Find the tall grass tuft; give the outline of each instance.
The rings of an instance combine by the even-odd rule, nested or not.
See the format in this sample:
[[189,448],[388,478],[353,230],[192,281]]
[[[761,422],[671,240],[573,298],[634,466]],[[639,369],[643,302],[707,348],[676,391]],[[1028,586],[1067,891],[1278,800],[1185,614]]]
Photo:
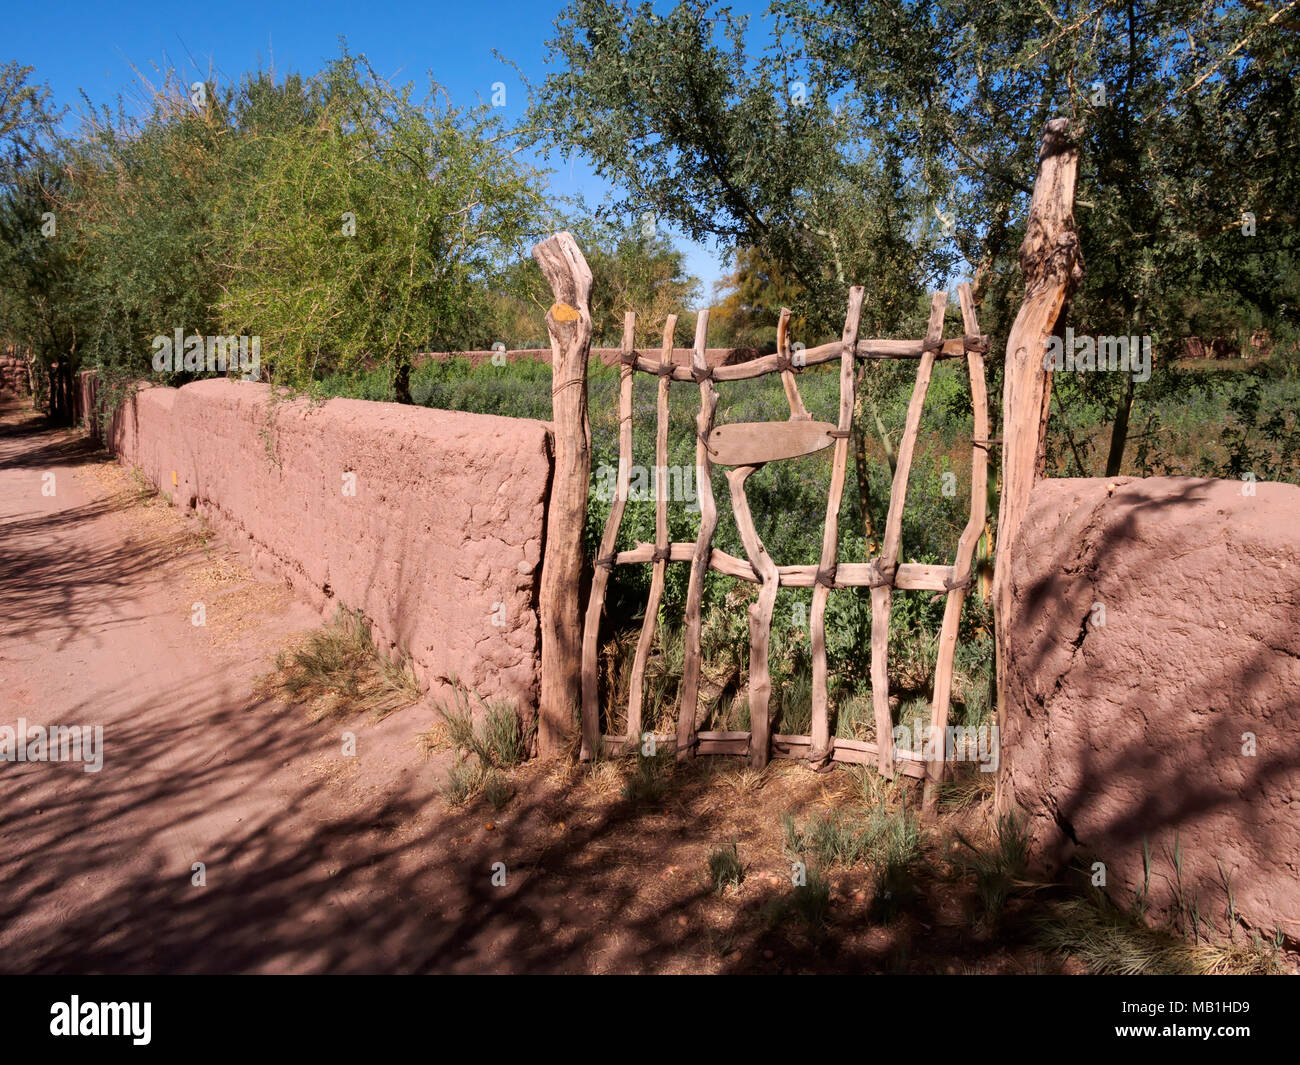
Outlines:
[[959,832],[955,833],[954,845],[950,851],[950,859],[957,870],[974,877],[976,891],[986,918],[995,924],[999,921],[1009,898],[1018,888],[1031,888],[1037,885],[1027,879],[1029,843],[1023,827],[1013,815],[1004,815],[997,821],[992,847],[978,847]]
[[728,886],[738,886],[743,882],[745,871],[738,854],[738,844],[734,842],[726,846],[713,851],[707,859],[709,878],[717,894],[722,895]]
[[[536,726],[534,721],[525,727],[513,702],[505,700],[486,702],[453,679],[453,704],[440,706],[447,741],[456,753],[456,758],[440,790],[450,806],[460,806],[481,793],[497,809],[504,807],[510,798],[509,781],[503,772],[527,760]],[[479,713],[475,714],[474,701],[478,703]]]
[[333,619],[326,625],[310,634],[300,647],[277,654],[273,684],[286,698],[307,703],[312,721],[370,710],[380,718],[419,700],[420,688],[407,655],[401,651],[391,659],[374,645],[369,623],[362,613],[340,605]]
[[634,755],[632,772],[625,779],[622,789],[622,798],[635,804],[655,803],[661,800],[669,789],[677,763],[670,750],[662,749],[650,756],[640,754]]

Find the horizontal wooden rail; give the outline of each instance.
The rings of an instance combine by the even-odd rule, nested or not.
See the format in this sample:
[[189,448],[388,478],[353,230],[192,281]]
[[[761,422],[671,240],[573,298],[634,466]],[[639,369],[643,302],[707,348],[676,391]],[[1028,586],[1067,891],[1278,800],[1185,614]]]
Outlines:
[[[956,574],[953,566],[912,563],[900,563],[897,568],[891,587],[902,590],[945,591]],[[717,572],[753,583],[761,583],[759,576],[748,561],[714,547],[710,554],[709,567]],[[859,563],[839,563],[835,571],[834,584],[835,588],[870,587],[875,581],[874,562]],[[814,587],[818,566],[809,564],[778,566],[781,587]],[[618,552],[613,559],[615,565],[645,564],[654,561],[654,544],[639,543],[636,548]],[[695,544],[688,542],[677,542],[669,545],[668,562],[691,562]]]
[[[920,359],[924,352],[925,340],[857,340],[854,356],[859,359]],[[750,379],[783,370],[780,356],[774,353],[738,363],[710,366],[709,373],[711,379],[720,382]],[[794,371],[828,362],[840,358],[843,348],[839,341],[793,353],[797,362]],[[947,339],[934,353],[936,359],[964,358],[969,350],[985,351],[988,346],[987,337]],[[634,369],[653,375],[659,374],[660,364],[658,353],[650,357],[634,351]],[[670,376],[673,381],[695,381],[693,366],[676,362]]]
[[[717,380],[739,380],[774,372],[777,368],[777,353],[763,354],[756,348],[707,348],[704,353],[707,365],[714,368]],[[875,338],[857,340],[854,355],[859,359],[920,359],[923,352],[923,340]],[[509,362],[527,360],[550,361],[551,349],[473,350],[450,352],[422,352],[414,356],[416,362],[461,357],[478,364],[501,354]],[[805,366],[818,365],[839,358],[842,348],[839,340],[794,352]],[[673,348],[669,359],[676,364],[672,378],[681,381],[693,380],[691,372],[693,349]],[[970,346],[965,337],[945,340],[935,358],[948,359],[964,357]],[[644,353],[638,349],[636,369],[650,373],[658,372],[660,352]],[[592,347],[589,352],[607,365],[617,365],[624,351],[620,348]],[[982,350],[987,347],[987,337],[970,337],[972,344]]]
[[[750,732],[701,731],[696,734],[695,755],[746,756],[749,752]],[[873,765],[878,762],[878,746],[874,742],[842,738],[834,738],[831,760],[838,763]],[[790,760],[806,760],[812,743],[811,736],[773,735],[771,739],[771,757]],[[926,776],[926,763],[913,752],[894,748],[895,770],[911,778],[922,779]],[[605,735],[603,739],[603,750],[609,757],[619,757],[632,742],[626,735]],[[676,742],[673,736],[657,734],[656,748],[667,753],[675,752]]]

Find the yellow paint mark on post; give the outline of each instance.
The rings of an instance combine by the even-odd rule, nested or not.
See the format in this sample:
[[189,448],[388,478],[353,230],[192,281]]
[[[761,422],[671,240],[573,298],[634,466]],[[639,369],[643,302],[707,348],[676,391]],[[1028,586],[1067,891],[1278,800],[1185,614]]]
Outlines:
[[551,316],[558,322],[573,322],[579,320],[580,316],[578,310],[564,303],[555,303],[551,309]]
[[173,486],[178,486],[178,479],[176,471],[172,471],[172,474],[171,474]]

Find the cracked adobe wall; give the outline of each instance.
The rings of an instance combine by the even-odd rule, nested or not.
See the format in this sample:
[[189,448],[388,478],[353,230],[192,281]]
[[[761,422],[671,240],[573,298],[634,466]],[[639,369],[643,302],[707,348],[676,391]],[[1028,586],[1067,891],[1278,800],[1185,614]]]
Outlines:
[[1183,894],[1223,928],[1229,880],[1239,915],[1268,936],[1277,927],[1300,938],[1300,486],[1261,482],[1246,496],[1241,482],[1188,478],[1047,479],[1034,486],[1028,514],[1013,550],[1009,669],[1012,696],[1002,731],[1003,787],[1027,815],[1035,853],[1042,865],[1057,867],[1074,852],[1105,863],[1111,896],[1126,903],[1144,884],[1144,840],[1150,853],[1149,897],[1154,908],[1166,909],[1177,894],[1174,848],[1181,848]]
[[[283,578],[319,609],[332,615],[334,602],[361,609],[372,622],[378,642],[410,651],[422,680],[436,690],[454,676],[485,698],[512,697],[526,713],[535,708],[539,689],[540,649],[536,602],[550,466],[548,427],[542,422],[355,400],[271,402],[269,386],[221,379],[197,382],[178,389],[146,386],[119,410],[107,434],[111,448],[180,506],[192,506],[219,531],[241,542],[257,570]],[[83,409],[92,410],[93,374],[81,375]]]

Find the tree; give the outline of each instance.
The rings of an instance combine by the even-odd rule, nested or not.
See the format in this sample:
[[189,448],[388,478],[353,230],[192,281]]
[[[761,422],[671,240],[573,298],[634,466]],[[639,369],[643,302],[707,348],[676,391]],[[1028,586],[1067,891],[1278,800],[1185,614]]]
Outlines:
[[684,255],[662,233],[644,231],[639,221],[624,225],[589,222],[578,226],[577,230],[591,250],[587,257],[593,274],[592,309],[594,337],[605,346],[617,346],[622,336],[624,314],[631,310],[637,314],[638,342],[658,347],[666,315],[683,311],[698,295],[699,281],[686,272]]
[[[621,342],[624,314],[630,311],[637,315],[637,343],[657,347],[661,341],[663,325],[668,313],[679,313],[679,336],[685,336],[689,315],[682,312],[698,295],[699,281],[686,272],[685,258],[663,234],[644,230],[642,221],[604,220],[585,211],[566,218],[558,217],[552,222],[557,228],[572,232],[583,250],[594,279],[591,300],[594,346],[616,347]],[[535,340],[549,302],[549,292],[533,261],[520,259],[495,278],[491,286],[492,315],[494,338],[510,341]]]
[[[797,281],[791,280],[757,248],[743,247],[735,252],[733,271],[716,282],[710,322],[732,346],[761,348],[774,344],[775,330],[782,307],[800,308],[804,302],[804,291]],[[802,314],[792,315],[791,327],[794,337],[805,334],[807,324]]]
[[[1300,147],[1300,37],[1291,4],[1197,0],[1011,0],[990,6],[965,0],[906,0],[897,4],[862,4],[852,0],[775,0],[767,45],[757,57],[748,51],[747,23],[724,7],[685,0],[666,13],[596,0],[575,0],[562,14],[550,49],[559,66],[535,91],[532,117],[551,146],[582,153],[621,188],[621,205],[681,225],[692,237],[754,248],[802,287],[814,327],[833,328],[849,281],[868,285],[864,331],[896,329],[923,287],[964,271],[975,281],[985,332],[1004,335],[1020,295],[1015,264],[1042,125],[1052,116],[1067,115],[1083,149],[1077,212],[1087,275],[1070,320],[1081,334],[1149,335],[1165,355],[1192,299],[1227,292],[1275,324],[1299,301],[1280,286],[1296,248],[1297,172],[1289,163]],[[1057,386],[1060,401],[1102,404],[1112,412],[1108,471],[1122,459],[1134,399],[1144,386],[1118,374],[1079,374]]]
[[33,68],[12,62],[0,64],[0,159],[7,165],[12,165],[35,154],[50,137],[56,117],[51,107],[49,90],[46,86],[30,84]]
[[50,418],[57,423],[69,423],[73,417],[73,373],[79,360],[78,342],[87,329],[75,291],[75,265],[70,259],[67,239],[60,237],[55,206],[63,175],[43,151],[10,166],[5,185],[0,191],[0,272],[6,280],[0,288],[0,327],[8,344],[31,359],[36,367],[37,402],[47,403]]
[[[365,61],[345,51],[315,78],[256,71],[232,85],[189,85],[170,67],[148,82],[142,74],[143,106],[88,109],[77,136],[61,141],[49,158],[55,169],[40,186],[58,216],[61,261],[72,273],[59,305],[84,326],[72,348],[72,362],[83,359],[126,379],[155,375],[152,339],[175,334],[259,338],[262,364],[279,383],[303,387],[327,373],[350,373],[378,362],[388,365],[393,397],[408,402],[411,357],[418,349],[455,347],[485,327],[488,281],[536,235],[540,222],[539,176],[518,161],[506,134],[486,109],[465,112],[439,103],[435,90],[425,102],[375,76]],[[182,384],[193,372],[168,369],[161,379]],[[19,278],[7,288],[12,300],[26,290]],[[42,204],[29,193],[24,218]],[[37,335],[30,321],[18,330],[30,339]]]
[[80,323],[79,309],[72,291],[73,268],[66,241],[60,237],[55,209],[63,175],[51,146],[55,116],[50,106],[48,88],[30,84],[32,68],[10,63],[0,66],[0,278],[0,334],[8,345],[36,365],[37,400],[47,402],[51,418],[59,423],[71,420],[73,403],[72,375]]
[[713,237],[727,247],[757,247],[807,293],[803,311],[817,329],[840,330],[847,284],[866,277],[873,281],[863,313],[863,330],[886,329],[907,312],[914,290],[947,268],[932,238],[916,230],[913,219],[923,216],[917,187],[897,154],[860,150],[846,143],[833,101],[794,76],[790,43],[779,25],[761,63],[746,52],[747,19],[689,1],[660,16],[647,3],[631,8],[596,0],[576,0],[561,13],[550,48],[559,68],[534,89],[529,121],[546,147],[588,156],[597,173],[617,183],[619,212],[674,224],[694,240]]
[[[1070,310],[1075,331],[1095,335],[1150,335],[1167,356],[1187,301],[1208,291],[1233,291],[1268,314],[1277,310],[1277,262],[1295,247],[1296,175],[1283,161],[1300,146],[1299,52],[1295,21],[1282,18],[1287,6],[1244,3],[1038,0],[976,5],[960,0],[917,0],[897,5],[859,5],[846,0],[781,0],[780,9],[800,26],[812,68],[832,92],[841,92],[854,133],[894,145],[949,201],[954,234],[982,298],[981,321],[990,332],[1005,331],[1019,296],[1012,256],[1019,245],[1037,135],[1047,117],[1066,115],[1082,148],[1077,213],[1087,277]],[[1137,386],[1131,375],[1078,375],[1060,381],[1059,399],[1105,405],[1113,411],[1106,473],[1118,473]],[[1243,241],[1243,210],[1259,219],[1258,240]]]
[[427,102],[415,102],[409,87],[396,88],[376,76],[364,61],[344,53],[320,78],[324,102],[316,118],[258,138],[259,180],[222,198],[223,226],[233,237],[231,281],[220,302],[221,316],[232,330],[259,333],[277,379],[301,384],[324,372],[347,372],[373,359],[389,365],[395,398],[408,403],[411,357],[416,351],[453,349],[480,328],[486,314],[487,281],[537,232],[541,201],[536,174],[518,163],[488,109],[465,111],[436,104],[436,85]]
[[[138,112],[119,99],[115,108],[86,109],[78,134],[61,142],[60,157],[65,176],[58,198],[61,228],[77,273],[73,293],[89,326],[77,356],[127,379],[153,375],[151,338],[180,331],[205,335],[221,332],[214,305],[230,273],[220,231],[216,225],[217,206],[232,176],[229,161],[237,133],[230,122],[237,89],[205,85],[202,94],[194,93],[174,70],[165,69],[156,88],[141,78],[144,99]],[[176,384],[185,379],[169,372],[162,379]]]

